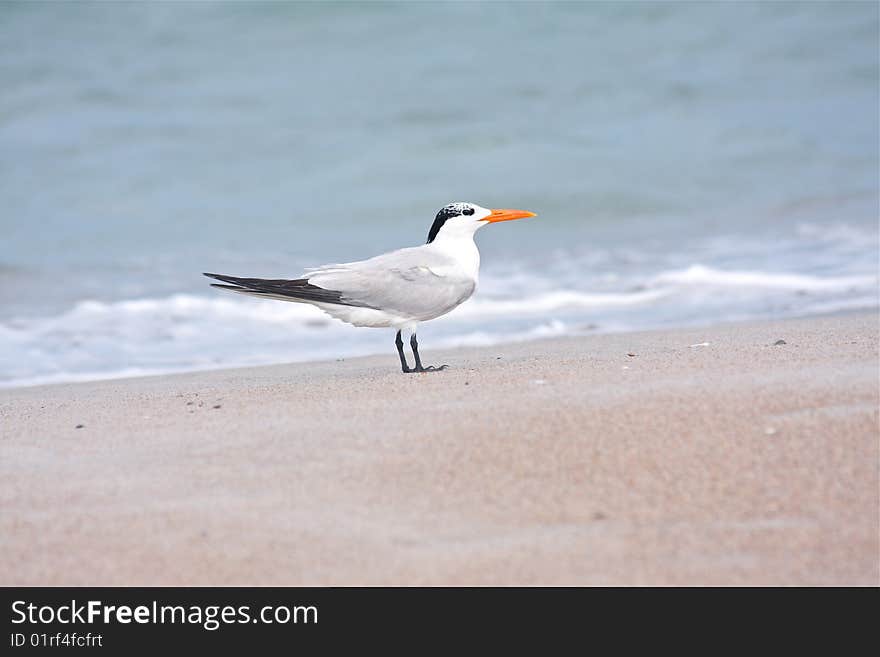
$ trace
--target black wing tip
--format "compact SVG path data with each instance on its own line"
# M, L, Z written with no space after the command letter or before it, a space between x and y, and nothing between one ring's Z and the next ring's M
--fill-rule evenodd
M212 287L227 290L247 293L258 296L284 297L296 300L315 303L320 302L341 305L369 307L363 304L355 303L343 298L342 293L337 291L326 289L310 284L307 278L293 279L273 279L241 278L225 275L202 272L206 276L227 284L211 284Z
M248 287L247 282L253 282L253 279L243 279L227 275L203 272L204 276L227 283L230 283L237 286Z

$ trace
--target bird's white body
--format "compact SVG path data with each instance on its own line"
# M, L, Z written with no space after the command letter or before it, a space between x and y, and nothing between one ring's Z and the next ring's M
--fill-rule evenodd
M470 203L453 203L444 207L437 215L424 245L396 250L362 261L328 265L310 269L299 279L253 279L214 274L205 275L227 283L213 286L243 294L314 305L333 317L358 327L391 328L398 330L397 345L404 372L430 370L422 367L418 356L415 332L419 323L437 318L449 312L471 297L478 284L480 255L474 240L475 231L488 223L533 216L533 213L519 210L492 210ZM413 332L411 343L416 360L416 370L409 370L402 351L400 331Z
M320 302L314 304L330 315L355 326L415 330L418 323L434 319L449 312L472 296L478 284L480 255L473 238L478 225L474 225L473 229L443 232L432 242L424 245L396 250L367 260L336 265L329 265L308 270L306 277L310 283L322 288L342 291L345 296L363 303L370 307L351 306Z

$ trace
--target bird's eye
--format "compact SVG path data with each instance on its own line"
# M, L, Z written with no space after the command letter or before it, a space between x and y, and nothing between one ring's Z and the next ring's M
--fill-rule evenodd
M467 216L473 215L475 211L474 208L465 208L462 212L463 215L469 215Z

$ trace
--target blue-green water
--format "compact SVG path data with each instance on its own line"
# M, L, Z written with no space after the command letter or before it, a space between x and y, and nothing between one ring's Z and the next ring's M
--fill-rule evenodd
M476 344L574 332L605 331L878 308L878 5L874 3L308 3L0 3L0 385L388 352L392 335L335 324L310 307L224 295L209 288L200 271L271 277L295 276L306 266L360 258L423 241L437 208L456 199L536 211L534 219L488 227L478 235L484 267L477 297L450 316L422 327L424 346Z

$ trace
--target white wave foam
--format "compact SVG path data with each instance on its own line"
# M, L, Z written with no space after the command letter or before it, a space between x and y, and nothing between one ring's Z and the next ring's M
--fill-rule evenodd
M166 297L134 299L112 302L83 300L59 315L13 319L0 324L0 387L150 374L358 356L389 351L388 332L356 330L330 318L313 306L218 294L213 296L177 294ZM823 277L791 273L726 270L694 265L687 268L667 271L646 279L610 280L603 272L596 285L627 287L632 290L592 292L554 288L550 279L529 282L540 291L512 298L512 289L522 288L501 278L488 278L486 290L425 331L434 347L481 346L565 334L585 325L602 332L675 325L877 308L877 276L843 276ZM719 287L730 292L716 294Z
M213 298L186 294L176 294L169 297L126 300L110 303L88 300L77 303L72 310L57 318L65 325L103 321L107 319L117 321L122 318L140 318L162 316L177 320L193 317L211 317L217 320L242 319L273 323L287 323L293 321L311 321L327 317L321 311L309 305L296 303L280 304L274 301L255 298L247 299L217 297Z
M452 336L438 341L437 346L443 348L448 348L486 346L497 344L523 342L537 339L561 336L571 332L567 324L558 320L552 320L524 331L512 332L504 332L474 331L459 335Z
M684 269L665 272L654 277L650 282L650 286L675 285L692 285L753 288L815 292L836 292L853 291L876 287L879 281L876 276L819 277L799 274L750 271L720 270L697 264Z
M186 294L176 294L169 297L126 300L117 302L81 301L69 310L57 316L15 319L0 325L0 333L47 334L73 334L140 333L156 329L160 325L173 334L186 332L187 323L208 324L219 330L225 323L240 322L302 328L325 328L344 325L332 319L318 309L307 304L289 303L254 298L224 297L213 298ZM567 290L558 290L519 299L474 298L448 315L449 319L470 320L493 317L543 315L565 310L587 310L628 306L650 303L667 295L668 291L656 290L627 293L590 294Z
M670 290L653 290L624 293L586 293L569 290L558 290L518 299L496 299L476 297L449 314L450 318L470 319L507 316L539 315L568 310L592 310L649 304L670 294Z

